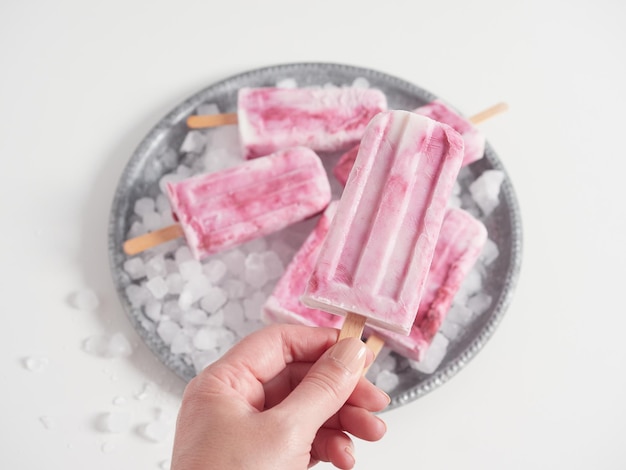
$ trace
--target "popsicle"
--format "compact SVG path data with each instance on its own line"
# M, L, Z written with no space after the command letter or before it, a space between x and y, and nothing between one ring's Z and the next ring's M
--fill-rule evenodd
M475 264L487 240L487 230L483 224L466 211L456 208L449 208L446 212L427 279L427 284L418 309L415 321L408 336L397 334L378 328L368 328L368 334L373 334L385 340L386 346L408 358L417 361L421 360L444 320L461 285Z
M440 327L463 281L475 264L487 240L487 231L482 223L467 212L461 209L449 207L446 212L429 271L424 292L417 313L416 319L408 336L367 328L368 342L377 353L384 343L393 350L412 360L420 361ZM341 328L342 318L320 310L306 307L299 299L300 295L305 289L336 208L336 202L332 202L325 211L314 230L305 241L289 265L262 309L262 318L267 323L286 323Z
M343 149L359 141L369 121L377 114L387 108L386 96L380 90L372 88L343 87L323 88L319 87L303 88L245 88L239 89L237 113L209 116L190 116L186 122L190 128L212 127L217 125L238 123L241 143L245 159L249 159L269 154L275 151L295 146L305 146L317 151L335 151Z
M448 201L463 158L463 141L460 134L447 125L408 111L390 111L378 114L367 127L354 165L302 299L307 306L346 316L342 330L357 326L352 334L356 336L365 323L408 336L414 322Z
M170 239L184 236L194 256L199 260L211 254L271 233L322 211L330 203L331 193L326 172L318 155L307 147L295 147L262 157L222 171L200 175L175 183L168 183L167 190L174 216L178 224L128 240L124 245L124 252L132 255Z
M453 109L441 100L437 99L425 105L417 108L413 112L426 116L450 126L462 135L464 142L464 156L462 166L466 166L483 157L485 145L485 136L474 126L493 116L506 110L509 107L504 103L499 103L467 119L460 115ZM333 173L339 182L345 185L355 160L358 149L358 144L352 148L341 156L336 165L333 169Z

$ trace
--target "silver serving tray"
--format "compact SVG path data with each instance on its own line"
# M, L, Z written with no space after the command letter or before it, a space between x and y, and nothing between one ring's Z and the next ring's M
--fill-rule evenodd
M349 85L358 77L365 78L371 86L381 89L387 96L389 108L410 110L434 100L437 96L411 83L375 70L334 63L296 63L272 66L249 71L226 79L201 90L181 103L161 120L142 141L130 159L119 181L112 205L109 226L109 253L113 280L123 307L131 323L153 353L169 368L187 382L195 376L195 368L177 355L172 354L169 348L152 329L145 328L145 318L141 310L131 306L124 290L132 282L123 269L123 263L128 259L121 249L129 229L135 201L140 197L156 195L160 176L172 170L160 156L168 149L179 149L188 130L185 120L202 103L216 103L222 112L236 111L237 91L244 86L260 87L275 85L277 81L289 78L295 79L299 87L328 84ZM520 269L522 253L522 231L519 209L511 182L493 148L487 142L485 157L464 169L459 178L464 189L485 170L494 169L504 171L506 176L500 194L500 206L484 222L493 241L497 244L500 254L487 270L483 288L493 299L490 308L471 322L460 337L450 343L444 360L433 374L422 374L411 368L407 360L397 355L395 371L399 377L399 384L391 392L392 402L389 409L408 403L439 387L463 368L482 348L491 337L510 304ZM322 156L329 161L329 169L338 155ZM332 184L335 195L342 190L338 184Z

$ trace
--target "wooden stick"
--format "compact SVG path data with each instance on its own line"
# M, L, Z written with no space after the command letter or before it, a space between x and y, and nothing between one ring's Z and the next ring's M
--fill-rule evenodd
M352 337L360 339L365 325L366 317L355 313L348 312L343 324L338 340L339 341L345 338Z
M488 108L468 118L469 121L474 124L477 124L489 119L495 115L499 114L507 110L508 110L508 106L505 102L500 102L495 105Z
M188 117L187 122L188 127L195 129L214 127L238 123L237 113L224 113L226 114L204 115L195 115Z
M123 247L124 252L129 255L134 255L153 247L166 242L180 237L184 235L184 233L180 225L174 224L163 228L128 240L124 242Z
M363 374L365 376L378 355L384 346L384 340L378 336L374 333L372 333L365 342L366 346L374 353L374 359L371 364L364 369Z

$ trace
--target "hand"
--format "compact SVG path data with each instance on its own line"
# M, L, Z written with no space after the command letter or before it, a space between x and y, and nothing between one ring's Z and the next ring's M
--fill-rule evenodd
M232 348L219 360L207 367L187 385L178 418L172 460L172 470L268 469L275 470L304 469L326 460L342 470L354 467L354 447L348 433L361 439L375 441L381 439L387 429L384 422L373 414L389 405L389 397L363 377L363 368L373 360L373 355L362 342L356 339L345 339L337 343L338 331L334 329L287 325L275 325L253 333Z

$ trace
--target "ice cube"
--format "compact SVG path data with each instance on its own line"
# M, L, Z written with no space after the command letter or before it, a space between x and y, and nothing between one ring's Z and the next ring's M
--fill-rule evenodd
M146 276L146 271L145 266L143 260L139 257L135 257L129 259L124 262L123 267L124 270L129 276L132 280L137 280L142 278Z
M245 273L244 275L246 283L250 284L254 288L259 288L268 282L269 278L267 269L263 261L263 258L261 254L254 252L246 256L245 265Z
M133 308L138 308L145 304L152 299L152 295L145 286L145 284L139 285L135 284L131 284L126 287L125 291L129 302Z
M250 253L259 253L265 251L267 248L267 241L263 238L256 238L244 244L241 248Z
M164 320L159 323L157 329L157 333L162 340L165 344L170 345L176 335L180 332L181 328L178 324L170 320Z
M392 391L399 383L399 378L397 374L391 371L382 369L377 375L375 381L375 385L380 388L384 391L388 393Z
M145 269L147 278L150 279L160 276L162 277L167 275L167 267L164 256L165 255L159 254L149 257L145 263Z
M240 302L232 300L225 305L223 309L224 317L224 325L234 331L238 332L243 326L245 319L244 310Z
M182 326L189 325L203 325L207 323L208 317L206 313L202 310L198 309L191 309L183 313L181 320Z
M133 351L132 346L124 334L120 332L115 332L117 333L112 334L108 340L106 347L105 354L103 354L107 357L126 357L131 355Z
M203 272L211 284L216 285L224 278L228 269L226 264L222 260L218 259L210 259L203 267Z
M142 222L137 220L132 223L130 228L127 234L127 238L129 239L137 237L146 233L147 231Z
M177 264L179 265L187 261L194 260L193 256L189 247L185 245L183 245L176 250L174 254L174 258Z
M357 88L367 88L371 87L369 82L366 78L362 77L358 77L356 78L355 78L352 84L352 87Z
M212 314L208 317L206 322L206 326L215 327L220 327L224 325L224 312L225 311L221 310Z
M185 283L185 281L180 273L175 272L168 275L165 280L167 285L168 293L173 294L180 294L183 290Z
M156 211L162 214L167 212L171 212L171 206L168 197L163 194L159 194L156 199L155 203Z
M170 349L171 353L176 355L181 354L187 354L191 352L191 342L189 337L181 330L174 337L170 345Z
M446 321L450 321L463 326L468 324L472 318L472 311L468 307L463 304L457 303L455 302L451 307L446 317Z
M121 433L125 432L130 429L131 420L131 416L129 412L121 411L116 411L107 413L103 417L103 428L106 432L113 433Z
M196 373L200 373L204 368L212 363L219 358L219 354L217 349L210 349L206 351L199 351L193 352L192 357L192 362Z
M266 296L261 292L255 292L251 297L243 300L243 304L244 312L245 317L250 320L259 320L261 316L261 309L266 300Z
M48 366L49 362L48 358L42 357L26 357L23 362L24 367L31 372L39 372L44 370Z
M488 265L492 263L499 255L499 250L497 245L492 239L487 239L480 256L480 260L484 265Z
M232 275L237 277L242 278L245 272L246 255L240 250L235 248L230 250L222 255L222 260L226 265L229 271Z
M278 80L276 83L276 88L297 88L298 86L297 82L295 78L283 78L285 79Z
M167 184L170 183L174 183L179 182L185 179L185 177L181 175L173 173L169 173L165 175L159 180L159 187L162 192L162 193L166 194L167 192Z
M246 294L246 285L242 281L235 279L228 279L223 282L223 287L226 292L228 299L238 299L243 298Z
M455 302L465 304L469 298L480 290L482 286L482 279L480 273L476 269L472 269L468 274L461 285L455 296Z
M180 148L180 152L185 153L202 153L207 142L206 137L202 131L191 130L187 133Z
M470 298L467 302L467 307L471 310L477 315L484 313L491 305L492 301L492 297L486 293L480 292Z
M134 205L134 211L138 216L142 217L144 214L154 212L155 208L155 200L149 197L143 197L138 199L137 199Z
M157 300L163 299L168 293L168 285L163 277L158 276L151 279L146 283L146 287Z
M143 214L142 222L147 231L154 231L163 228L165 225L162 218L161 214L155 211Z
M216 312L227 302L228 298L226 291L218 287L211 287L206 295L200 300L200 306L205 312L212 313Z
M461 326L458 324L453 322L446 319L441 326L440 331L443 335L451 341L455 340L460 334L461 330Z
M200 262L194 259L190 259L179 264L179 269L181 275L185 281L198 282L203 282L204 279L203 274L203 270L202 266Z
M97 309L100 303L99 299L97 295L93 290L88 288L84 288L73 293L71 299L71 303L76 309L86 311L93 311Z
M431 374L436 371L446 354L449 343L448 339L440 333L437 333L426 352L423 360L418 362L416 361L409 360L409 363L412 368L420 372L427 374Z
M284 271L284 266L282 261L277 253L273 251L266 251L261 254L262 261L265 266L268 277L270 280L274 280L280 278Z
M499 170L486 170L469 186L469 190L475 202L479 206L485 217L489 216L499 203L499 195L501 186L504 180L504 173Z
M201 350L207 350L217 348L218 333L216 329L207 327L198 330L193 339L193 345L196 349Z

